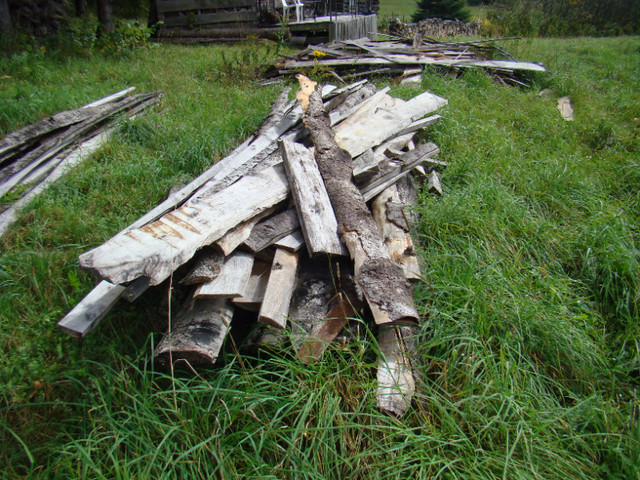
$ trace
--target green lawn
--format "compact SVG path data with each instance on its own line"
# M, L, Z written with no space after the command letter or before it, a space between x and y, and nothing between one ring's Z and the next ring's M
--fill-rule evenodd
M302 366L287 351L269 357L240 359L230 346L215 367L173 376L153 370L152 352L169 315L167 285L150 290L136 304L121 303L85 341L66 337L54 324L92 288L94 280L77 268L77 255L104 241L164 198L172 185L189 181L259 126L280 87L257 88L250 82L277 53L274 45L183 47L165 45L137 50L123 58L54 56L39 50L0 59L0 135L61 109L73 108L130 85L166 91L163 107L123 124L109 144L31 204L0 244L0 467L3 478L54 479L286 478L483 479L640 479L639 373L640 365L640 170L639 37L528 40L503 45L519 59L544 63L550 72L531 79L532 89L506 87L481 72L470 70L459 76L427 70L422 87L449 99L442 121L423 137L436 142L449 166L441 175L445 192L441 199L422 193L417 209L422 217L415 231L425 279L416 286L415 298L423 319L415 365L420 375L414 406L402 421L379 413L375 407L375 328L364 324L362 338L347 347L332 346L320 363ZM573 123L562 120L556 108L557 97L570 96L576 114ZM393 87L392 94L408 98L421 90Z

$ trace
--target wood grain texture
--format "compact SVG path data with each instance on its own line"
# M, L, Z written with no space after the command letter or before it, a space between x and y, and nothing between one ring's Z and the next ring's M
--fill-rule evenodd
M179 282L184 285L198 285L210 282L217 278L224 264L224 256L210 248L205 247L196 254L192 262L192 266L188 273Z
M172 323L170 333L165 336L158 345L154 353L157 361L164 367L174 364L187 363L191 365L206 364L213 364L217 358L227 335L233 314L233 308L225 298L215 298L213 299L197 299L193 303L189 300Z
M254 256L246 252L237 251L225 259L218 275L210 281L202 284L197 288L194 294L194 298L209 297L241 297L245 292L251 273L254 261Z
M284 200L290 192L283 166L277 166L242 178L226 189L210 196L202 193L193 197L181 207L149 225L118 235L100 246L80 256L79 261L81 267L114 283L125 283L141 276L149 277L152 285L157 285L165 279L178 267L190 259L197 250L216 241L232 228Z
M281 140L280 146L292 194L309 254L313 256L320 253L346 256L347 252L337 233L338 224L322 178L317 166L312 152L301 144Z
M305 242L303 234L301 230L297 230L283 238L274 243L274 246L295 252L299 251L303 247L305 246Z
M223 236L220 240L216 241L216 245L225 256L229 256L235 249L246 241L250 236L255 226L261 221L273 213L275 209L271 208L232 229Z
M242 296L231 299L233 303L238 306L245 309L258 312L263 301L270 274L271 264L260 260L256 260L253 265L252 271Z
M294 290L299 254L282 249L277 249L272 265L269 279L258 318L261 323L282 329L286 326L291 297Z

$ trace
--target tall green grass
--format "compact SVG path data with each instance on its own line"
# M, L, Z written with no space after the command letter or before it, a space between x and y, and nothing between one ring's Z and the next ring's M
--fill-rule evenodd
M640 261L638 250L640 167L637 159L640 109L634 95L640 70L639 38L529 40L505 45L518 59L543 62L550 72L531 79L532 89L509 88L471 69L457 77L436 70L424 72L422 87L449 99L442 121L424 136L436 142L449 165L442 175L444 194L440 199L423 193L416 207L422 216L415 233L423 263L424 281L417 284L415 297L423 318L415 366L419 374L418 392L410 412L400 421L375 409L376 328L362 323L361 336L346 346L332 346L318 364L301 365L289 351L259 358L238 354L230 341L216 367L169 375L155 370L151 354L168 317L168 286L151 289L136 304L119 304L91 337L78 341L59 332L54 323L92 288L92 280L77 268L77 255L109 237L163 198L173 183L187 182L259 126L279 88L258 89L249 82L274 53L269 47L161 47L138 51L129 60L35 58L26 54L1 61L0 82L0 128L5 132L60 109L72 108L133 83L143 91L161 88L167 93L163 107L122 125L109 145L34 202L0 244L0 443L0 467L7 478L253 478L640 479L640 429L638 422ZM563 121L555 107L558 96L571 96L576 121ZM393 93L408 98L420 90L395 87Z

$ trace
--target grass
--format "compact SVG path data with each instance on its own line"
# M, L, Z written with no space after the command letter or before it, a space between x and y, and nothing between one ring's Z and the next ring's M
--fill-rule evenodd
M533 79L533 89L506 88L483 73L471 70L458 77L430 69L423 75L423 88L450 99L440 122L425 136L441 146L440 158L450 163L442 176L445 193L440 199L423 194L417 207L422 215L416 230L425 279L416 286L416 301L423 317L416 366L419 372L418 393L409 414L399 421L375 409L375 330L366 325L361 338L344 347L332 346L320 363L302 366L287 352L261 358L239 357L230 344L218 364L195 375L178 371L175 377L155 370L151 354L168 317L167 285L152 289L134 304L119 304L92 335L81 341L65 337L54 325L92 286L92 279L77 268L77 255L106 239L161 200L173 184L188 181L258 127L279 87L255 88L249 81L274 54L273 47L250 45L235 47L161 47L137 50L123 60L103 57L59 59L45 54L24 54L0 61L0 111L0 131L7 132L49 113L77 106L133 83L141 91L162 88L166 95L162 108L123 124L110 144L33 202L1 242L0 271L0 466L6 478L253 478L640 479L640 428L638 424L640 261L638 246L640 167L637 158L640 110L634 95L640 70L639 37L599 39L533 39L505 45L518 59L543 62L550 71ZM575 111L575 122L563 122L555 106L558 96L570 95ZM394 86L393 94L408 98L418 91Z

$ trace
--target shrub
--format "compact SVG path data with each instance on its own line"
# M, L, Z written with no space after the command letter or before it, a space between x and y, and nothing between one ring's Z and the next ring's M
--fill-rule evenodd
M412 16L412 20L415 22L428 18L440 18L448 20L453 20L457 19L463 21L468 21L470 17L470 11L465 8L466 4L465 0L418 0L417 4L418 9Z

